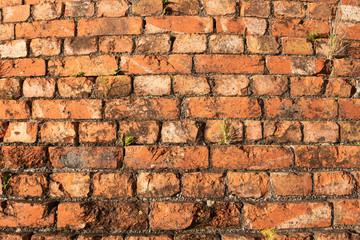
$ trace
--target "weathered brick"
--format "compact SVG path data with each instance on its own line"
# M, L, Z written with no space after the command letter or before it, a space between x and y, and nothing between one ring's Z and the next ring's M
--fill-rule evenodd
M134 189L135 181L130 173L96 173L93 177L93 189L94 187L93 193L94 197L105 198L126 198L134 196Z
M275 195L280 196L311 196L312 192L312 177L310 173L299 172L289 173L282 173L278 172L280 173L271 173L271 177Z
M205 0L203 1L204 9L205 13L209 15L225 15L234 14L236 11L236 4L235 0Z
M314 175L315 195L323 195L334 196L349 195L353 193L354 188L354 184L353 179L349 173L343 172L315 172Z
M322 77L291 77L290 80L290 92L291 96L309 96L314 95L318 96L322 94L323 90L324 80Z
M77 240L92 240L96 239L101 240L121 240L125 239L121 236L117 235L106 236L92 235L82 235L78 236Z
M326 2L324 3L308 3L307 6L308 14L310 18L318 19L327 20L333 19L335 16L336 9L333 5L327 4ZM340 14L345 12L341 11L347 7L343 5L341 6L340 4ZM339 18L343 18L345 16L343 15ZM345 11L346 12L347 8Z
M136 51L140 53L165 53L170 51L170 35L166 34L161 34L157 35L145 35L141 36L136 39Z
M125 154L124 163L126 168L135 169L164 169L168 168L177 169L189 170L194 169L204 169L209 166L208 157L208 148L200 146L196 147L185 147L177 146L165 147L131 146L127 146L125 150Z
M122 119L126 118L133 119L141 119L145 120L152 119L177 119L179 116L179 101L176 99L170 99L160 98L158 99L126 99L122 100L118 99L114 100L110 100L106 102L105 111L105 117L108 119Z
M162 13L163 9L163 3L159 1L145 0L131 0L132 6L132 12L136 15L144 16L153 15L159 15Z
M247 198L257 198L266 197L269 195L270 189L269 177L266 173L262 172L255 173L251 172L246 173L232 172L228 172L227 175L228 187L229 193L238 197Z
M269 69L270 74L292 74L292 58L287 56L268 56L270 57L266 57L266 64L268 71Z
M266 31L267 27L267 23L265 19L261 19L248 17L244 18L228 17L217 17L215 18L216 22L216 27L217 33L237 34L256 35L264 35Z
M230 234L224 234L221 239L224 240L255 240L255 238L256 237L247 235L245 236L246 235Z
M349 56L353 58L360 58L360 42L350 42L348 46Z
M21 90L20 81L19 79L11 78L3 78L1 79L0 80L0 98L3 99L10 99L8 98L16 99L20 97L21 95Z
M191 56L183 55L156 55L152 56L138 55L134 55L130 56L121 56L121 70L129 74L150 74L173 73L191 73L192 65L192 60Z
M97 119L101 119L101 109L102 105L101 100L83 99L79 100L36 100L32 102L32 117L36 119Z
M46 153L46 149L44 147L32 146L2 146L1 150L2 160L0 163L1 168L6 169L32 168L41 168L47 165Z
M83 77L69 77L65 78L59 78L57 83L58 91L61 97L70 98L85 98L90 96L93 88L93 82L91 78Z
M9 119L13 120L18 119L28 119L30 116L30 110L29 106L26 101L6 100L0 100L0 119Z
M341 117L345 119L360 119L360 112L358 111L360 104L360 99L339 99L340 117Z
M2 141L6 133L8 125L8 122L0 121L0 141Z
M354 89L354 82L350 81L350 83L347 79L341 78L329 78L328 81L328 83L326 87L326 96L331 97L345 97L350 98Z
M185 99L186 117L191 118L216 118L214 117L223 118L242 118L261 117L261 110L260 106L257 101L253 98L241 97L193 97ZM235 109L234 106L238 106Z
M249 73L247 74L254 73L263 73L264 69L264 59L260 56L256 56L234 55L196 55L195 58L195 71L198 73Z
M348 199L344 200L334 200L332 201L334 205L334 224L337 225L348 225L346 226L353 225L358 225L360 220L360 210L359 212L360 206L360 200L356 199Z
M137 195L140 197L153 198L166 197L170 197L180 192L180 181L175 173L167 172L162 172L158 173L154 172L140 172L137 177Z
M27 45L25 40L15 40L11 41L7 41L0 44L0 57L3 58L15 58L26 57L27 53Z
M205 52L207 47L206 44L207 42L206 35L200 34L177 34L179 35L175 35L175 40L173 44L173 52L176 53L200 53Z
M314 235L314 239L317 240L321 240L334 239L351 240L351 238L349 238L349 234L347 233L337 233L335 232L331 233L327 233L315 232Z
M51 163L54 168L63 168L90 169L115 169L121 166L123 157L123 149L119 147L56 147L50 147L49 149L50 159Z
M134 139L133 141L137 144L154 144L158 140L160 128L159 122L155 121L142 121L140 122L136 121L126 122L124 121L119 123L119 136L123 136L124 138L132 136Z
M320 143L323 142L338 142L339 140L339 126L334 122L330 122L310 121L302 122L303 126L304 136L304 142Z
M272 98L265 101L266 116L272 118L284 118L295 119L299 118L312 119L329 119L337 117L337 109L338 105L336 101L332 99L322 99L300 98L296 99L284 98L283 99L277 98Z
M5 135L3 141L8 143L12 142L31 143L35 143L37 138L38 128L38 123L30 122L10 122L9 124Z
M218 235L200 234L179 234L181 235L176 235L174 236L174 240L187 240L191 239L202 240L220 240L220 237Z
M81 197L87 197L89 193L90 181L90 173L55 173L50 175L50 179L49 186L50 196L55 198L68 197L80 198Z
M275 37L271 36L249 36L245 38L247 39L248 51L249 53L258 54L275 54L279 53L279 45Z
M248 89L250 81L248 77L247 76L237 75L217 75L213 77L214 81L213 92L216 95L237 96L244 96L248 94Z
M182 180L182 189L184 197L195 198L206 198L210 199L215 198L220 198L224 197L225 193L225 179L223 173L207 173L195 172L193 173L184 173Z
M246 140L251 141L257 141L262 139L262 135L263 129L262 125L260 121L248 120L245 121L246 131L245 136Z
M89 17L93 15L94 13L94 3L91 2L91 0L84 0L80 1L71 1L65 2L65 9L64 16L67 17Z
M212 18L208 17L188 16L170 16L166 17L148 17L146 20L146 33L164 33L168 32L177 33L211 33L213 30L213 25Z
M188 0L173 0L169 2L168 3L168 8L171 15L196 15L199 13L200 5L198 1Z
M78 36L86 36L110 35L133 34L140 34L143 24L142 19L137 17L130 17L128 18L102 18L86 19L82 19L78 21Z
M34 20L51 20L60 18L61 14L63 10L63 3L59 2L42 2L33 6L33 16Z
M211 35L209 39L209 43L210 51L213 53L243 53L244 51L244 39L242 36L232 35Z
M97 97L104 98L102 97L109 98L115 98L124 97L130 95L132 87L131 86L131 78L128 76L124 75L120 75L118 76L101 76L97 77L95 84L95 94Z
M226 135L228 139L222 144L227 144L237 142L243 140L243 125L241 121L237 120L209 120L206 122L205 133L204 131L205 142L214 143L220 143L221 141L225 141L224 137L224 133Z
M338 123L340 126L340 131L341 141L347 141L351 142L360 141L360 122L356 121L357 122L338 122Z
M114 53L118 53L131 52L133 48L134 44L134 43L133 39L129 36L103 36L105 37L100 37L99 42L99 48L100 52L107 54Z
M158 236L152 235L150 236L128 236L127 235L126 240L172 240L173 238L169 236L164 235Z
M337 29L337 34L339 37L340 35L342 39L359 40L360 40L360 37L358 33L360 29L360 23L358 22L350 22L340 21L338 22L333 24L333 28L336 29Z
M356 182L357 190L358 192L360 189L360 184L359 186L360 180L360 171L355 171L352 173L354 177Z
M28 234L16 234L4 233L0 233L0 239L13 240L28 240L30 239L30 235Z
M340 4L339 9L340 19L343 21L353 21L360 22L360 18L359 16L360 12L360 8L359 6L341 5Z
M51 38L47 38L43 39L32 39L30 44L30 48L32 55L36 57L41 56L48 56L59 55L61 50L61 44L62 40L61 39Z
M170 76L162 75L152 75L150 76L136 76L134 80L134 93L138 95L159 95L157 96L166 95L170 95L171 91L171 80Z
M269 27L271 35L275 36L294 37L302 37L306 36L307 30L309 33L314 32L317 28L318 37L327 37L329 33L330 29L328 22L324 21L313 20L291 19L271 19L269 22L270 27Z
M256 0L258 1L241 2L241 5L240 16L251 17L256 17L265 18L269 17L271 10L270 2L268 1Z
M67 234L35 234L31 236L31 240L72 240L70 239L74 236Z
M20 173L22 174L18 174L11 176L7 192L12 196L19 197L42 197L46 192L47 186L47 182L46 175L41 173L26 174Z
M127 201L125 202L72 202L59 204L58 209L58 215L57 228L84 229L89 229L100 230L104 229L117 230L144 230L148 228L148 223L147 218L148 214L149 204L145 202L133 202Z
M305 7L303 3L297 2L279 1L275 1L274 4L274 13L277 18L301 18L305 17Z
M25 59L20 59L8 60L0 61L0 66L2 66L2 70L0 72L0 76L3 77L9 77L18 76L22 77L27 76L44 76L46 73L46 65L44 60L42 59L28 58L23 58Z
M272 143L277 142L277 143L292 142L298 143L301 142L302 138L302 134L301 127L300 123L295 121L264 121L263 125L264 131L264 138L266 142Z
M74 124L70 122L45 122L41 127L41 141L45 143L50 143L54 144L63 143L73 143L75 142L76 132Z
M168 121L163 123L161 133L162 138L162 142L167 143L192 143L197 141L199 132L200 125L198 124L194 121Z
M334 59L333 62L333 70L332 74L336 76L354 77L358 76L358 74L360 71L360 60L356 59L355 60L339 59Z
M67 57L50 59L48 63L48 69L50 74L56 76L69 76L78 74L80 72L84 72L84 76L97 76L101 74L104 75L111 75L114 73L114 69L118 69L117 61L115 57L105 55L101 56L89 56Z
M14 24L1 24L0 27L1 36L0 34L0 40L9 40L14 38L14 33L15 29Z
M42 202L44 203L34 203L8 201L6 202L1 202L4 210L0 214L0 227L31 227L40 228L49 227L54 224L55 214L55 209L52 205L52 203Z
M70 20L55 20L51 21L36 21L29 23L30 22L16 24L16 28L15 29L17 38L32 38L55 37L70 37L74 36L75 32L75 26L74 21Z
M20 5L22 4L22 0L0 0L0 7L2 8L8 6Z
M76 37L72 38L66 38L64 42L64 54L67 55L87 55L91 53L97 52L97 39L94 37Z
M202 76L181 75L177 75L173 77L174 91L175 94L186 95L204 95L209 93L210 91L210 87L206 77Z
M3 18L3 22L19 22L26 21L30 16L30 5L16 5L18 6L14 6L4 7L2 10Z
M129 7L129 2L126 0L102 0L97 2L97 16L100 17L114 17L125 16L128 11Z
M212 164L214 168L219 169L248 169L252 170L275 169L284 169L288 168L292 166L292 161L293 155L291 150L289 147L279 146L253 146L217 146L211 147L211 152Z
M306 203L266 203L246 204L244 205L245 219L245 229L263 229L276 227L278 229L300 228L329 227L332 219L331 214L331 209L329 203L311 202Z
M294 55L313 55L313 47L311 43L305 38L283 37L282 40L283 53L285 54Z
M263 95L278 96L284 94L288 89L288 78L285 76L281 76L261 75L256 75L252 77L253 81L253 93L256 95Z
M114 142L116 139L116 124L112 122L83 122L79 124L79 142L82 143L105 143Z
M54 96L55 92L55 86L56 82L55 79L51 78L26 78L23 83L23 96L28 98L39 97L51 98Z

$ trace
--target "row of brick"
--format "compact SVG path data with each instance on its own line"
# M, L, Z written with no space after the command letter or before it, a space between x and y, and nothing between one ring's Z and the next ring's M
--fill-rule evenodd
M2 178L6 180L6 185L0 182L0 195L4 194L8 197L43 197L48 196L52 198L85 198L92 197L102 199L108 199L129 198L133 197L146 198L181 197L199 199L218 199L227 197L232 198L264 198L268 200L272 198L296 196L306 197L315 196L347 196L357 194L360 189L360 171L352 172L293 172L289 173L283 172L230 172L195 172L179 174L171 172L141 172L137 174L131 173L96 173L92 175L88 173L54 173L50 174L42 173L17 173L10 175L10 173L2 174Z
M157 121L125 122L120 122L118 127L117 122L83 122L79 123L69 122L46 122L42 123L32 122L0 122L0 142L9 143L34 143L38 142L44 144L85 144L89 143L96 144L121 144L121 138L133 137L132 144L155 144L159 142L165 144L189 144L218 143L226 139L224 144L262 141L264 143L359 143L360 141L360 122L339 122L317 121L305 121L301 122L293 121L265 121L247 120L243 122L239 120L208 120L206 123L193 121L168 121L161 123Z
M330 169L334 168L355 169L360 168L360 162L358 161L360 154L360 147L356 146L347 146L343 145L339 146L316 146L296 145L291 147L287 146L271 146L246 145L242 146L213 146L209 148L204 146L129 146L125 147L125 155L122 147L52 147L48 148L39 146L1 146L1 160L0 165L3 170L20 169L34 169L48 167L59 169L65 168L80 169L117 169L122 168L131 170L154 169L170 169L182 171L191 170L203 170L207 169L222 170L250 170L303 169L316 169L323 168Z
M205 228L210 229L252 229L257 230L275 227L279 229L304 228L324 228L333 226L356 225L360 219L359 205L360 201L356 199L348 199L346 200L331 200L327 202L250 203L232 202L213 202L208 204L201 202L154 202L150 203L142 201L136 202L131 201L115 202L65 202L58 204L52 202L36 203L19 202L11 201L1 202L2 208L0 223L0 227L30 227L41 228L53 226L55 222L58 229L70 229L79 230L83 229L98 230L104 229L109 230L143 230L151 228L157 230L176 230ZM332 216L332 204L334 209L334 213ZM149 207L151 207L151 211L149 215ZM54 214L57 209L57 215Z

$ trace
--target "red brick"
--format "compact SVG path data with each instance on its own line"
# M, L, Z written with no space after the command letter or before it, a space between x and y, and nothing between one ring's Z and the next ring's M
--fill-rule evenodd
M66 76L75 75L83 71L85 76L111 75L114 73L114 69L118 69L117 61L115 57L105 55L103 56L90 56L68 57L50 59L48 63L48 69L50 74L56 76Z
M70 20L54 20L52 21L36 21L29 23L21 23L17 24L15 29L17 38L33 38L54 37L70 37L74 36L75 32L75 26L74 21Z
M122 240L125 239L121 236L117 235L107 236L91 235L81 235L76 239L79 240L92 240L96 239L101 240Z
M179 116L179 101L176 99L171 99L160 98L156 99L124 99L122 100L118 99L114 100L110 100L106 102L105 111L105 117L108 119L122 119L126 118L133 119L140 119L144 120L153 119L160 119L158 120L167 119L177 119Z
M83 122L79 124L79 142L82 143L107 143L114 142L116 139L116 124L113 122Z
M340 131L341 141L357 142L360 141L360 122L358 121L354 122L338 122L338 123L340 126Z
M6 122L0 121L0 141L2 141L6 133L8 125L8 122Z
M86 98L90 96L93 88L93 82L91 78L81 77L69 77L65 78L59 78L57 83L58 91L61 97L70 98Z
M248 48L247 49L249 53L256 54L275 54L279 53L279 45L275 37L271 36L248 36L247 38L246 36L247 42L247 43Z
M169 197L173 196L180 192L180 181L175 173L165 172L158 173L154 172L140 172L137 177L137 195L140 197L152 198Z
M241 121L237 120L227 120L223 119L225 120L209 120L206 122L205 133L204 131L205 142L212 143L219 143L224 140L224 132L227 136L226 142L222 143L225 144L240 142L243 138L243 125ZM229 129L226 133L222 130L220 129L224 127Z
M360 58L360 43L358 42L350 42L348 46L349 56L353 58Z
M337 102L332 99L319 99L303 98L295 99L285 98L281 99L277 98L272 98L265 101L266 116L270 118L286 118L295 119L299 118L312 119L329 119L337 117Z
M159 1L145 0L132 0L132 10L135 16L136 15L144 16L153 15L158 15L162 13L163 9L163 3Z
M245 235L231 234L224 234L226 235L222 235L222 240L256 240L256 238L252 236Z
M322 77L291 77L290 80L290 92L291 96L309 96L314 95L318 96L322 94L323 90L324 80Z
M189 170L194 169L204 169L209 166L208 157L208 149L202 146L194 147L188 146L190 147L173 146L169 147L137 146L128 146L125 150L125 154L124 163L126 168L135 169L162 169L166 168L177 169Z
M337 29L337 35L342 37L344 39L356 40L360 40L360 35L358 34L360 29L360 23L358 22L352 23L354 22L346 22L342 21L338 23L335 23L333 27L336 29Z
M181 75L177 75L173 77L174 91L175 94L186 95L204 95L209 93L210 91L210 87L206 77L201 76Z
M311 43L305 38L283 37L285 38L282 38L283 53L285 54L294 55L313 55L313 47Z
M315 172L314 175L315 195L321 195L336 196L349 195L353 193L354 188L354 184L353 179L350 174L349 174L345 172Z
M347 119L360 119L360 112L358 111L360 104L360 99L339 99L340 117Z
M360 206L360 200L356 199L348 199L344 200L334 200L332 201L334 205L334 224L337 225L347 225L345 226L354 225L358 225L360 220L360 210L359 212Z
M97 16L102 17L113 17L126 16L124 15L128 12L129 6L129 5L128 1L124 0L102 0L97 3Z
M54 144L63 143L75 143L76 131L74 124L70 122L45 122L41 127L41 141L44 143L50 143Z
M206 51L207 45L206 47L207 42L206 35L200 34L177 34L179 35L175 35L175 40L173 44L173 52L176 53L201 53Z
M204 0L203 4L205 13L209 15L227 15L234 14L236 11L236 4L235 0Z
M135 34L140 34L142 27L143 23L141 18L135 17L131 17L127 18L104 18L86 19L82 19L78 21L78 36L88 36L109 35Z
M178 33L211 33L213 30L213 23L212 18L208 17L188 16L170 16L166 17L148 17L146 20L146 33L163 33L167 32Z
M72 235L64 234L55 234L57 235L51 234L34 234L33 236L32 234L31 240L71 240L73 236Z
M271 228L283 229L296 228L331 227L331 209L328 203L310 202L308 203L266 203L246 204L244 205L245 219L245 228L248 229L258 229L256 230Z
M28 58L23 58L25 59L20 59L8 60L0 61L0 66L2 66L2 69L0 73L0 76L7 77L20 76L18 77L31 76L44 76L46 73L46 68L45 61L42 59Z
M14 24L1 24L0 27L1 36L0 34L0 40L6 40L13 39L14 37Z
M183 193L184 197L195 198L220 198L224 197L225 193L225 179L223 173L207 173L195 172L193 173L184 173L182 179L182 185Z
M99 48L100 52L107 54L114 53L120 53L131 52L133 48L134 44L134 42L132 38L128 36L103 36L105 37L100 37L99 42Z
M50 176L49 189L51 197L56 198L68 197L75 198L87 197L89 193L90 183L90 173L55 173Z
M25 40L15 40L11 41L7 41L0 44L0 54L1 58L15 58L26 57L27 53L27 45Z
M332 5L324 3L308 3L307 6L308 14L310 18L318 19L327 20L333 19L335 16L336 8ZM340 6L341 9L346 6Z
M18 5L16 6L4 7L2 10L3 18L3 22L19 22L26 21L30 16L30 5Z
M3 141L9 143L13 142L30 143L35 143L37 138L38 128L38 123L28 122L10 122L9 124Z
M216 235L200 234L179 234L181 235L176 235L174 236L174 240L187 240L191 239L202 240L220 240L220 236Z
M275 17L280 18L301 18L305 17L305 8L303 3L297 2L277 1L275 1L274 4L274 11Z
M50 147L49 150L50 159L51 163L54 168L63 168L90 169L115 169L121 166L123 157L123 152L122 148L116 147L54 147Z
M51 98L54 96L55 92L55 86L56 82L55 79L51 78L26 78L23 83L23 96L28 98L39 97Z
M287 56L268 56L270 57L266 57L266 65L271 75L272 74L292 74L292 58Z
M209 42L210 52L215 53L243 53L244 51L244 39L242 36L232 35L211 35L209 39Z
M59 2L58 3L54 2L42 2L33 6L33 16L34 20L51 20L60 18L61 14L63 10L63 3Z
M66 38L64 42L64 54L67 55L87 55L91 53L97 52L97 39L94 37L77 37L73 38Z
M237 75L217 75L215 76L214 77L214 82L213 91L214 95L236 96L244 96L248 94L248 89L250 81L248 77L247 76Z
M62 39L48 38L46 39L35 39L31 40L30 47L30 48L32 55L36 57L41 56L48 56L59 55L61 50L61 45Z
M211 148L211 152L212 164L214 168L219 169L248 169L253 170L276 169L284 169L288 168L292 166L292 162L293 154L289 147L279 146L253 146L217 146Z
M22 4L22 0L0 0L0 7L2 8L8 6L20 5Z
M291 19L273 19L269 21L270 27L270 34L274 36L297 37L302 37L306 36L306 30L310 33L314 32L317 28L318 37L327 37L329 33L330 29L328 22L322 21L313 20Z
M342 3L344 5L359 6L360 6L360 1L358 0L343 0ZM337 3L340 1L338 0L334 0L330 3Z
M200 125L198 124L194 121L168 121L163 123L161 133L162 138L162 142L167 143L192 143L197 141L199 132Z
M248 120L246 120L245 123L246 128L246 132L245 136L246 140L251 141L257 141L262 139L262 132L263 130L262 125L260 121Z
M125 122L120 122L119 131L119 136L123 136L125 138L130 136L134 137L134 142L137 144L154 144L158 140L160 127L159 122L155 121L140 121L142 122L135 121L127 122L123 121Z
M41 197L47 192L45 192L47 188L47 182L46 175L41 173L35 173L31 174L18 174L11 176L11 177L7 191L9 195L17 197Z
M171 0L173 1L169 1L167 6L169 6L169 11L171 14L172 15L196 15L199 13L200 5L198 1L188 0Z
M339 59L334 59L333 64L333 70L332 74L336 76L355 77L360 73L360 60L356 59L355 60Z
M241 7L240 16L252 17L256 17L265 18L269 17L271 10L270 2L269 1L265 1L259 0L261 1L257 1L241 2Z
M128 74L150 74L173 73L191 73L192 65L192 60L191 56L183 55L157 55L153 56L137 55L130 56L121 56L121 69Z
M158 236L150 235L152 236L128 236L127 235L126 240L172 240L173 238L169 236L164 235Z
M195 58L195 71L198 73L258 73L264 73L264 59L260 56L256 56L234 55L196 55Z
M61 203L58 207L58 215L57 228L64 228L77 230L81 229L100 230L106 229L113 230L144 230L148 228L147 215L148 217L148 203L144 202L132 202L128 201L126 202L77 202Z
M170 51L170 35L166 34L161 34L157 35L145 35L141 36L136 39L136 51L140 53L165 53Z
M2 146L1 150L2 160L0 163L1 168L5 169L34 168L41 168L47 165L46 153L46 149L44 147L30 146Z
M21 90L20 81L19 79L11 78L2 78L4 79L0 79L0 98L3 99L7 99L11 98L16 99L20 97L21 95Z
M185 99L186 117L191 118L230 118L242 118L261 117L261 109L256 99L252 98L242 97L193 97ZM238 106L235 109L234 106Z
M302 122L303 126L304 136L304 142L320 143L323 142L338 142L339 140L339 127L337 123L333 122L308 121L304 122Z
M251 172L246 173L232 172L227 172L228 189L229 193L238 197L247 198L260 198L269 196L270 188L269 178L267 174L263 172L259 172L255 173Z
M216 22L216 27L217 33L238 34L242 34L251 35L264 35L266 31L267 27L267 23L265 19L252 18L248 18L226 17L217 17L215 18Z
M281 95L286 91L288 90L288 78L284 76L259 75L255 75L254 77L253 75L253 94L258 95L265 95L276 96Z
M94 197L105 198L126 198L134 196L134 188L135 182L131 174L127 173L96 173L93 177L93 189L94 187L93 193Z
M101 119L101 109L102 105L101 100L82 99L80 100L36 100L32 102L32 117L36 119Z
M278 172L280 173L271 173L271 177L274 191L275 195L280 196L311 196L312 192L312 177L310 173L299 172L289 173L282 173Z
M26 119L30 118L30 110L29 106L26 101L20 100L19 101L13 100L0 100L0 119L9 119L13 120L18 119Z
M40 228L49 227L54 224L55 216L55 209L51 203L45 203L47 202L39 203L34 203L18 202L9 201L5 202L1 202L3 207L0 213L0 227L33 227Z
M350 83L347 79L341 78L329 78L328 81L328 83L326 87L326 96L331 97L343 97L350 98L352 94L354 87L354 82L350 81Z
M0 233L0 239L13 240L30 240L30 235L28 234L16 234L4 233ZM36 240L35 237L34 239Z
M301 126L299 122L293 121L264 121L263 125L264 131L264 138L266 142L272 143L277 142L275 143L293 142L298 143L302 141L302 135Z
M325 233L315 232L314 235L314 239L317 240L321 240L334 239L351 240L348 233Z
M134 79L134 93L137 95L159 95L157 96L166 95L170 95L171 91L171 79L169 76L163 75L151 75L149 76L136 76Z
M67 17L89 17L93 15L94 13L94 3L91 2L91 0L84 0L80 1L73 1L65 2L65 9L64 16Z
M124 75L121 75L117 76L103 76L97 77L95 84L95 95L100 98L115 98L124 97L130 95L130 94L132 90L131 78L128 76Z

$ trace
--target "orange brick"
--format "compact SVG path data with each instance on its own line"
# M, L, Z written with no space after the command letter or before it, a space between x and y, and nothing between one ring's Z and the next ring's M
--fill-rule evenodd
M167 143L192 143L197 141L200 126L194 121L168 121L163 123L161 133L162 138L162 142Z
M350 195L353 193L354 187L354 183L353 179L349 173L341 172L315 172L314 175L315 195L341 196L342 195Z
M295 173L282 173L278 172L280 173L271 173L271 177L274 189L274 191L275 195L280 196L311 196L312 192L312 178L310 173L297 172Z
M206 44L207 42L206 35L200 34L178 34L180 35L175 35L175 40L173 44L173 52L176 53L200 53L205 52L207 47Z
M46 73L46 68L45 61L42 59L29 58L26 58L22 59L8 60L0 61L0 65L2 66L2 69L0 73L0 76L6 77L21 76L19 77L28 76L44 76Z
M303 3L297 2L277 1L275 1L274 4L274 11L275 17L280 18L301 18L305 17L305 7Z
M132 10L135 15L145 16L152 15L159 15L161 14L163 10L163 6L162 2L158 1L146 0L132 0Z
M26 21L30 16L30 5L18 5L16 6L5 7L2 9L3 17L3 22L19 22Z
M74 236L71 235L65 234L59 234L53 235L55 234L34 234L33 236L32 234L31 240L72 240L70 239Z
M3 141L8 143L12 142L31 143L35 143L37 138L38 128L38 123L28 122L10 122L9 124Z
M93 177L93 189L94 187L93 193L94 197L105 198L128 198L134 196L135 181L131 173L96 173Z
M357 199L346 199L344 200L334 200L332 201L334 205L334 224L338 226L339 225L347 225L345 226L353 225L357 225L360 220L360 210L359 212L360 206L360 201Z
M136 39L136 51L140 53L165 53L170 51L170 35L166 34L161 34L157 35L145 35L141 36Z
M33 6L33 18L36 20L51 20L60 18L61 14L63 10L63 3L61 2L42 2Z
M349 55L350 57L355 58L360 58L360 43L358 42L350 42L348 47Z
M91 53L97 52L97 39L94 37L77 37L73 38L66 38L64 42L64 54L67 55L87 55Z
M81 2L75 1L71 1L65 2L65 9L64 16L67 17L89 17L93 15L94 13L94 3L91 2L91 0L82 0Z
M217 33L238 34L242 34L245 32L246 35L264 35L266 31L267 27L267 23L265 19L251 18L223 17L215 17L216 23L216 27Z
M25 174L20 174L12 175L9 184L8 192L11 196L20 197L41 197L44 195L47 188L47 182L46 175L41 173Z
M304 142L320 143L323 142L338 142L339 140L339 127L337 123L333 122L308 121L304 122L302 122L303 126L304 136Z
M22 0L0 0L0 7L2 8L8 6L20 5L22 4Z
M245 198L260 198L269 196L270 188L269 178L267 174L263 172L253 173L254 172L244 173L232 172L228 172L227 174L229 194L236 195L234 196Z
M175 173L165 172L159 172L161 173L153 172L140 172L137 177L137 195L140 197L154 198L165 197L170 197L180 192L180 181Z
M6 133L8 125L8 122L6 122L0 121L0 141L2 141Z
M1 24L0 27L1 36L0 34L0 40L6 40L13 39L14 37L14 24Z
M290 92L291 96L309 96L313 95L317 96L322 95L324 84L324 79L321 77L291 77L290 80Z
M28 119L30 116L30 110L29 106L26 101L20 100L22 101L10 100L0 100L0 119L12 119L10 120L19 119Z
M247 38L246 36L248 48L248 52L254 54L275 54L279 53L279 45L275 37L271 36L248 36Z
M313 55L313 47L311 43L305 38L283 37L285 38L282 38L283 53L285 54L296 55Z
M134 80L134 93L137 95L155 95L159 96L164 95L170 95L171 91L171 79L169 76L163 75L151 75L149 76L136 76Z
M263 125L264 131L264 138L266 142L273 143L295 142L298 143L302 141L302 132L300 123L295 121L264 121Z
M341 117L345 119L360 119L360 112L358 111L360 104L360 99L339 99L340 117Z
M55 92L55 83L56 83L55 79L51 78L26 78L23 83L23 93L24 97L32 98L35 97L40 97L51 98L54 96Z
M245 123L246 128L246 132L245 136L246 140L251 141L257 141L262 139L262 132L263 130L262 125L260 121L248 120L246 120Z
M265 1L259 0L261 1L257 1L241 2L241 7L240 16L252 17L256 17L265 18L269 17L271 10L270 2L269 1Z
M292 58L287 56L268 56L270 57L266 57L266 64L268 71L269 69L270 74L291 74L292 72Z
M74 36L75 32L75 26L74 21L70 20L55 20L53 21L36 21L29 23L21 23L17 24L15 29L17 38L33 38L54 37L70 37Z
M168 5L170 9L169 11L171 14L172 15L198 15L200 7L200 5L198 1L186 0L172 0Z
M128 236L127 235L126 240L172 240L173 238L169 236L164 235L158 236L150 235L152 236Z
M3 42L4 43L0 44L0 54L1 58L15 58L26 57L27 53L27 45L25 40L15 40L11 41Z
M317 240L321 240L334 239L351 240L351 238L349 238L349 234L347 233L325 233L315 232L314 235L314 239Z
M73 123L67 122L45 122L41 127L41 141L45 143L50 143L54 144L61 143L74 143L76 134L75 127Z
M253 94L258 95L265 95L276 96L281 95L286 91L288 90L288 78L284 76L259 75L255 75L254 77L253 75Z
M182 182L183 193L184 197L195 198L209 198L207 199L216 198L220 198L224 197L225 193L225 179L222 173L208 173L194 172L192 173L184 173L182 178L183 184Z
M291 19L273 19L269 21L270 27L269 27L271 35L275 36L290 37L302 37L306 36L306 31L313 32L317 29L318 35L320 37L327 37L329 33L330 29L328 22L324 21L313 20Z
M58 81L57 85L59 93L61 97L76 98L78 97L83 98L89 97L91 95L93 87L93 79L85 77L69 77L67 78L62 78L58 79Z
M146 33L163 33L167 32L178 33L212 33L213 29L212 19L209 17L187 16L170 16L166 17L148 17L146 20Z
M206 77L201 76L181 75L177 75L173 77L174 91L175 94L186 95L204 95L209 93L210 91L210 87Z
M356 121L357 122L338 122L338 123L340 126L340 131L341 141L357 142L360 141L360 122Z
M30 235L28 234L16 234L4 233L0 233L0 238L8 240L28 240L30 239Z
M128 12L129 6L129 5L128 1L124 0L102 0L97 3L97 16L102 17L113 17L126 16L124 15Z
M214 82L213 91L214 95L236 96L244 96L248 94L248 89L250 81L248 77L247 76L237 75L217 75L212 78L214 78Z
M115 98L124 97L130 95L130 94L132 90L132 82L130 77L125 75L120 75L118 76L107 76L101 77L103 76L97 77L97 78L95 82L95 88L94 90L96 97L104 98Z
M79 142L82 143L107 143L114 142L116 139L116 124L112 122L83 122L79 124Z
M16 99L20 97L21 95L21 90L20 81L19 79L11 78L3 78L1 79L0 80L0 98L3 99L7 99L11 98Z
M61 46L62 40L60 39L50 38L46 38L48 39L32 39L30 44L30 48L31 52L35 57L42 56L48 56L59 55L61 50Z
M359 75L360 71L360 60L356 59L352 60L344 59L334 59L333 62L333 70L332 75L337 76L353 77L357 77Z
M236 11L236 4L235 0L204 0L203 4L205 13L209 15L225 15L234 14Z
M159 122L155 121L140 121L142 122L135 121L127 122L123 121L125 122L120 122L119 131L119 137L123 136L125 138L130 136L134 137L134 143L139 144L155 144L159 137L159 133L160 127Z
M109 35L132 34L140 34L142 27L143 23L141 18L135 17L131 17L127 18L102 18L86 19L82 19L78 21L78 36L88 36Z
M4 169L35 168L42 168L47 166L46 150L44 147L30 146L2 146L1 151L2 156L2 160L0 163L0 167Z
M50 196L54 198L69 197L74 198L87 197L89 193L90 181L90 173L55 173L50 175L50 179L49 186Z
M333 5L327 4L326 2L324 3L308 3L307 6L308 14L310 18L326 20L330 20L334 18L335 16L336 9ZM341 5L340 8L341 9L347 6Z
M211 52L214 53L243 53L244 51L244 39L242 36L232 35L211 35L209 39L209 47Z
M99 42L99 48L100 52L107 54L114 53L121 53L130 52L132 51L134 46L134 42L132 38L128 36L103 36L105 37L100 37Z

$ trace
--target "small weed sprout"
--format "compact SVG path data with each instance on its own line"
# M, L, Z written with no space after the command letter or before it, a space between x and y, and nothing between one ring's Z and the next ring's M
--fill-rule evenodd
M246 40L246 32L247 28L245 26L244 28L242 36L244 40L245 38Z
M114 75L118 75L122 72L120 68L119 69L115 69L114 71Z
M70 77L84 77L85 75L85 73L83 72L78 72L78 74L74 75L70 75Z
M108 89L106 80L104 79L103 75L99 75L98 77L101 82L102 86L103 86L104 94L105 98L107 98L108 93Z
M318 34L319 27L317 27L313 32L309 33L309 31L307 31L305 32L306 36L309 41L314 43L322 41L318 38L319 36L319 32Z
M162 0L163 7L162 14L165 15L169 9L168 3L169 5L169 0Z
M343 33L342 36L339 36L339 27L335 27L335 29L331 29L329 36L328 42L328 46L329 48L327 58L330 60L332 60L334 56L335 56L345 49L348 46L346 45L341 46L342 39L344 38Z
M7 188L9 185L12 175L11 173L7 173L3 175L2 174L3 184L5 189L7 189Z
M134 141L134 137L132 136L131 136L124 138L124 135L122 134L117 144L123 146L127 146L131 145Z
M218 145L229 145L231 140L232 135L231 137L232 128L228 122L227 123L226 119L223 119L222 123L221 121L219 122L220 130L222 134L222 138L218 143Z
M269 228L271 229L265 229L260 231L261 234L268 240L274 240L275 237L278 236L276 230L274 229Z

